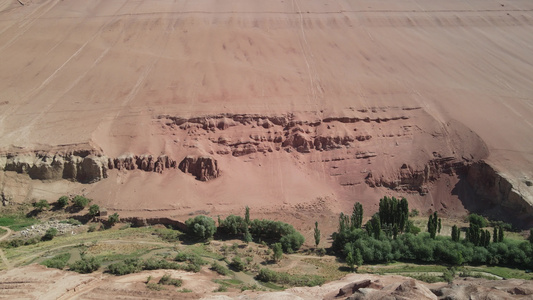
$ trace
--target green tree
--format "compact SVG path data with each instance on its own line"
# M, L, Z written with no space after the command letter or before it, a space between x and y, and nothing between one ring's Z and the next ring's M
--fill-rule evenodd
M479 215L475 214L470 214L468 217L469 223L474 224L476 224L479 228L483 228L487 226L487 220L483 217Z
M82 209L86 207L91 201L91 200L87 198L80 195L78 195L74 197L72 201L74 206L80 209Z
M250 224L250 209L247 205L245 208L245 222L247 226Z
M100 261L97 258L93 257L87 257L83 256L82 259L77 261L70 265L69 264L69 268L73 271L86 274L87 273L91 273L99 269L101 265Z
M355 265L358 267L362 266L363 262L363 258L359 249L357 249L355 250L354 261Z
M347 253L347 255L345 260L350 269L351 272L354 272L355 261L351 251Z
M194 238L202 240L207 240L212 238L216 230L215 222L212 218L202 215L200 215L193 218L188 219L185 223L187 227L188 234Z
M533 243L533 228L531 228L530 231L528 241L529 239L530 243Z
M406 228L408 222L409 214L409 209L408 202L406 198L402 197L400 201L399 209L400 211L400 216L398 226L399 231L404 232Z
M319 229L318 228L318 222L315 222L314 237L315 243L315 247L318 247L319 243L320 243L321 233Z
M59 208L63 208L67 206L69 201L69 198L66 196L62 196L57 200L56 205Z
M458 227L456 226L458 225L453 225L452 229L452 233L451 235L452 241L457 242L459 242L460 236L460 231Z
M437 232L440 234L442 227L441 218L439 218L438 221Z
M248 228L246 228L244 234L243 238L244 242L248 244L248 243L252 242L252 235L250 233Z
M498 226L499 230L498 231L498 240L499 242L503 242L504 236L504 232L502 227L500 226Z
M108 219L109 222L111 226L112 226L117 223L118 223L120 219L118 214L115 211L115 213L109 216Z
M499 241L498 238L498 226L495 226L493 229L493 242L496 243Z
M374 238L379 239L379 238L381 234L381 223L379 214L374 214L371 220L370 221L372 225L373 233Z
M437 232L439 229L439 223L441 223L440 217L439 219L438 216L437 212L434 212L432 216L431 214L428 219L427 227L431 238L435 239Z
M281 243L275 243L273 246L273 260L277 262L280 261L283 255L283 251Z
M50 208L50 206L47 200L42 199L37 202L36 201L33 205L37 210L42 211Z
M349 221L348 216L344 215L344 214L342 211L339 216L339 225L338 232L343 232L349 228Z
M363 216L363 208L361 204L362 203L356 202L354 205L352 214L351 219L351 227L353 228L357 228L357 229L361 228L362 224Z
M99 214L100 210L99 206L95 204L89 207L89 216L93 217L93 218Z

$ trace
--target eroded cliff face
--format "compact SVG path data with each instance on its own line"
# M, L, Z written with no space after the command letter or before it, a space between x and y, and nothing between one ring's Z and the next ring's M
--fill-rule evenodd
M65 179L77 181L83 183L93 183L108 177L106 176L109 169L128 170L133 170L137 169L149 172L154 172L161 173L166 169L176 169L177 166L175 161L165 156L154 157L150 155L127 155L116 158L111 158L93 151L84 151L86 152L59 153L53 154L49 153L43 154L38 152L19 154L8 154L0 157L0 169L6 171L12 171L22 174L27 174L31 179L46 180L56 180Z
M519 182L500 172L494 167L483 161L479 161L470 166L466 175L466 180L476 194L478 202L486 202L488 207L494 208L492 214L497 218L504 217L508 222L528 228L533 227L533 196L530 188L533 184L530 180L524 179Z
M179 165L179 169L185 173L189 173L196 177L196 179L202 181L206 181L217 178L219 174L218 164L216 160L211 157L207 156L196 157L194 156L187 156L181 161Z
M220 170L231 173L238 172L235 161L246 162L256 161L260 164L273 160L267 157L289 159L278 164L294 164L296 168L322 176L334 184L334 189L354 194L369 189L387 189L396 193L414 194L418 197L426 197L444 175L466 180L476 196L486 199L495 205L527 214L532 212L527 195L515 189L514 184L483 161L488 155L487 147L477 135L457 122L440 124L418 107L383 107L357 110L352 109L342 115L326 115L317 113L270 115L246 114L228 114L210 115L187 118L166 115L153 118L155 127L164 139L169 139L169 152L158 156L126 154L115 157L107 157L103 151L94 149L70 151L62 149L51 151L7 152L0 156L0 168L6 172L15 172L28 175L32 179L50 181L66 179L83 183L94 183L106 178L111 170L126 172L138 170L160 174L178 169L200 181L211 181L223 175ZM447 193L452 193L453 186L448 188Z

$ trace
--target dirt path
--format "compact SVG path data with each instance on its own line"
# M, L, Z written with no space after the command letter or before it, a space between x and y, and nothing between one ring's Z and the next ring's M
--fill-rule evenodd
M12 268L12 267L7 258L1 249L0 250L0 256L4 264L8 270ZM0 241L1 241L8 238L12 233L12 231L10 228L1 226L0 227L1 228L7 231L5 235L1 237L0 236Z
M67 290L66 293L57 298L59 300L73 299L77 296L84 294L100 286L100 285L105 277L101 274L100 273L100 277L92 280L88 282L84 282L77 286L72 289Z

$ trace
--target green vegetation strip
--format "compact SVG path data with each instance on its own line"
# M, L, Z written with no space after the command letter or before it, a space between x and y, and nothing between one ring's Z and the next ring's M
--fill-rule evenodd
M25 216L21 215L5 215L1 217L0 218L0 226L9 227L11 230L18 231L35 224L38 223L38 220L33 218L29 218Z
M257 279L264 282L271 282L279 284L294 286L314 286L321 285L326 281L323 277L315 275L295 275L283 272L278 272L271 270L267 268L262 268L257 276Z

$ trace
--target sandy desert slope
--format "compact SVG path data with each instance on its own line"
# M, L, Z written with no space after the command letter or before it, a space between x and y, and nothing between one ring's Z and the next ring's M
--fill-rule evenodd
M112 210L177 215L198 211L221 213L240 210L245 205L276 209L326 206L332 213L350 208L356 199L373 211L377 200L382 194L409 195L413 207L459 215L466 209L490 209L497 215L502 207L527 216L531 214L533 169L533 2L525 0L421 1L307 1L299 0L267 1L136 1L26 0L3 2L0 7L0 135L3 198L16 202L42 197L53 199L64 192L82 191ZM216 161L220 176L205 183L174 169L186 155L207 156ZM65 171L68 162L76 165L83 180L108 178L89 185L54 179L77 177ZM164 171L151 166L147 155L171 158ZM56 175L41 175L51 162L57 162ZM87 156L97 156L97 160L80 167ZM94 165L98 174L89 178L88 165Z

